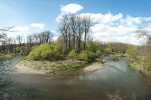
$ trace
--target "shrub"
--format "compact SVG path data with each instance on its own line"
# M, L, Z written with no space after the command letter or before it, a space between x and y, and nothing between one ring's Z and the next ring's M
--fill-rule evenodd
M69 58L76 59L78 55L79 54L77 54L75 49L73 49L68 55Z
M32 60L40 60L40 54L39 56L38 52L34 51L31 51L28 56L29 59Z
M127 50L126 49L126 54L130 56L130 57L135 59L138 54L138 52L137 48L133 46L129 46Z
M86 51L82 51L79 55L78 53L78 60L84 61L88 61L88 55Z
M112 51L112 49L110 48L105 48L104 52L105 51L107 53L111 53Z
M54 50L52 46L50 44L44 43L45 44L41 44L40 46L33 47L31 52L29 53L28 58L32 60L56 60L63 59L63 55L59 54L58 52Z
M102 53L100 50L97 50L96 53L99 57Z
M92 62L96 60L94 59L100 57L95 53L91 51L87 51L88 58L88 62Z
M87 61L89 63L96 60L94 59L98 57L97 54L91 51L82 51L78 56L78 60L85 61Z

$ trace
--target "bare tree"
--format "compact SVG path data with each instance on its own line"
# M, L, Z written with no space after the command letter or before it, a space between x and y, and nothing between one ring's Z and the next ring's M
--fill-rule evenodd
M62 35L64 39L66 50L68 53L70 46L70 44L67 44L71 42L67 40L71 37L67 37L70 36L70 34L69 36L70 32L69 29L70 31L69 25L70 27L69 19L70 21L69 16L65 15L64 15L62 19L60 19L60 23L61 21L60 25L61 23L59 30Z
M43 32L40 33L41 40L42 38L42 43L47 43L52 41L52 37L53 37L52 33L49 31L45 31Z
M19 35L16 37L16 41L17 40L20 47L21 47L22 42L23 38L21 35Z
M76 49L76 50L79 54L81 50L81 46L83 34L84 34L84 49L86 48L86 44L87 36L90 31L90 27L92 26L91 20L89 16L88 17L84 16L86 17L82 17L77 15L64 15L60 20L60 26L59 30L62 35L64 39L65 45L67 49L67 52L71 51L71 49Z
M142 54L143 57L144 55L146 62L150 65L146 67L149 69L147 70L151 70L151 66L150 68L151 64L151 61L150 63L151 59L151 55L150 57L151 53L151 35L148 31L144 29L139 27L137 31L136 32L137 34L135 35L139 38L143 38L144 40L145 41L146 41L145 47L144 45L143 48L141 49L143 49L141 54Z
M151 34L146 30L140 27L137 28L139 29L135 32L138 33L136 35L139 39L142 38L147 40L147 42L146 42L148 46L151 46Z
M83 17L84 31L84 51L86 48L86 44L87 40L86 42L87 38L87 37L90 31L90 28L95 24L93 23L92 22L92 18L91 20L90 16L85 16Z
M29 47L31 47L33 43L34 38L33 35L28 35L27 38L27 42L29 45Z

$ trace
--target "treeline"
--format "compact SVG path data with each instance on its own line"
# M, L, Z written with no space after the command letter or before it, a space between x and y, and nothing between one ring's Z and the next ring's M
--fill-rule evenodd
M31 47L37 45L39 45L43 43L51 43L53 40L53 33L49 31L45 31L43 32L37 33L29 35L26 37L24 37L20 35L19 34L16 38L8 37L5 35L5 37L1 37L1 52L4 53L16 53L25 54L29 54L30 50L31 52Z
M64 15L60 20L59 28L58 28L60 35L56 41L53 41L53 35L50 31L46 31L29 35L26 38L19 35L15 38L11 38L6 36L4 33L2 38L1 36L1 44L2 42L1 48L1 52L4 53L18 53L28 55L28 58L34 60L57 60L67 58L68 58L89 61L91 62L101 55L105 55L117 53L121 54L121 55L126 53L128 46L128 44L120 43L106 43L98 41L94 41L91 35L90 36L91 31L91 27L96 24L90 16L67 15L66 15ZM7 32L6 31L10 31L5 29L5 34Z

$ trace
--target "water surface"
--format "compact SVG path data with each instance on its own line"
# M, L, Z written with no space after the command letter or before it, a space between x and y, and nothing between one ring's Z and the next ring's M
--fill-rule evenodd
M127 58L122 58L117 62L110 60L104 59L108 61L107 62L104 68L88 74L72 75L68 77L63 78L59 79L58 78L54 79L50 79L51 76L47 75L25 74L14 73L12 76L13 82L13 83L9 85L4 87L3 90L11 94L11 95L14 99L15 100L108 100L109 95L113 95L117 94L118 96L124 100L151 100L151 80L148 79L144 77L137 72L132 70L128 65L128 63L129 63ZM17 63L20 59L21 58L14 58L9 62L12 66Z

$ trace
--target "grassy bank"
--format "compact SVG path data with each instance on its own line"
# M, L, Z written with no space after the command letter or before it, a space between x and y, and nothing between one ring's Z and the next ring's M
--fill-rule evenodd
M148 78L151 79L151 74L150 65L148 65L148 63L143 59L137 60L131 59L131 62L130 67L134 70L138 71L139 72Z
M4 54L6 55L2 54L0 56L0 61L7 60L5 59L10 59L18 55L19 54L15 54L14 53L10 54Z

